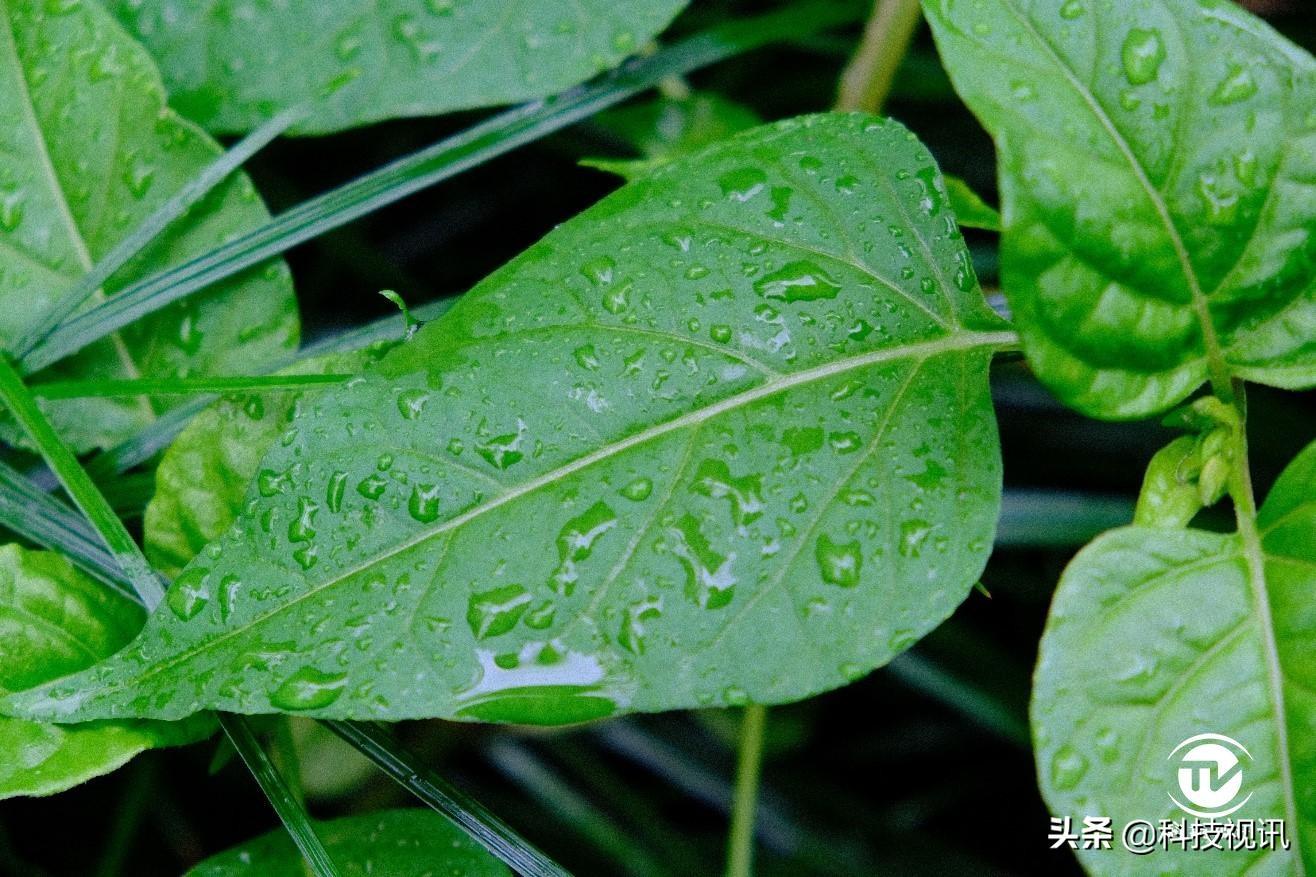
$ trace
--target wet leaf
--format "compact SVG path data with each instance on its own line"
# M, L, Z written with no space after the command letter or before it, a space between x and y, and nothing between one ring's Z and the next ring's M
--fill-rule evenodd
M381 874L390 877L429 877L446 873L466 877L509 877L510 872L441 815L430 810L408 809L362 814L316 824L316 831L343 877L364 877ZM307 867L286 832L280 829L213 857L192 868L184 877L305 877Z
M1316 62L1234 4L1191 0L1074 0L1067 2L929 0L924 6L957 89L997 140L1004 229L1001 278L1034 370L1064 401L1093 416L1119 418L1152 415L1181 401L1213 374L1219 384L1234 376L1279 387L1298 388L1316 384L1316 113Z
M240 511L245 493L258 474L260 461L285 430L297 410L322 390L315 389L288 393L266 393L225 397L195 417L170 445L156 469L156 490L145 511L143 528L146 553L154 568L173 578L209 543L223 534ZM329 354L309 358L279 373L294 374L355 374L376 356L373 349Z
M222 0L201 4L162 0L110 0L107 4L159 60L176 109L214 132L230 133L251 130L280 109L310 101L314 112L299 130L303 133L323 133L395 117L426 115L518 102L556 93L613 67L642 48L684 7L686 0L639 0L621 5L601 0L543 0L493 3L464 0L390 0L365 5L349 0L294 0L262 6L256 15L240 0Z
M10 0L0 11L0 148L6 156L0 176L0 343L8 346L46 314L54 301L101 257L220 153L219 147L202 132L167 109L157 73L145 52L95 3ZM296 344L298 329L290 278L282 261L248 271L88 349L43 374L50 379L153 377L247 372ZM106 284L106 293L201 252L269 218L246 176L238 174L219 187ZM65 438L80 451L125 440L153 418L162 404L134 398L81 400L44 405Z
M372 374L315 398L266 456L235 526L187 567L138 642L92 672L7 701L4 708L41 716L184 715L210 705L243 712L292 711L335 717L440 717L566 724L622 711L792 700L844 684L886 662L947 616L978 581L999 508L1000 461L986 378L992 353L1015 338L984 303L931 156L902 126L868 117L833 114L754 129L628 185L528 250L379 362Z
M1181 791L1173 752L1183 740L1202 733L1226 734L1247 749L1242 783L1234 802L1247 801L1229 819L1286 819L1292 851L1154 851L1158 871L1179 874L1300 874L1316 865L1316 762L1312 730L1316 725L1316 632L1311 595L1316 588L1316 447L1313 443L1283 473L1258 515L1262 552L1253 559L1240 535L1131 526L1104 534L1077 556L1061 579L1042 643L1031 712L1041 787L1054 813L1073 816L1109 815L1120 828L1130 819L1193 819L1169 798L1195 806ZM1095 874L1145 874L1147 858L1111 851L1082 851L1083 863Z
M69 561L57 554L7 545L0 547L0 692L19 691L89 666L125 645L139 628L144 615L136 606L75 569ZM10 718L0 718L0 799L21 795L44 795L57 793L94 777L111 772L144 750L192 742L211 730L210 719L198 718L179 723L133 721L62 726Z

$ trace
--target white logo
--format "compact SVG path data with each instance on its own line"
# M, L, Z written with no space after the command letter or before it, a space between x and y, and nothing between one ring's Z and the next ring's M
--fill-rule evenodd
M1211 819L1229 815L1244 806L1251 797L1251 792L1235 803L1243 787L1243 756L1250 762L1252 758L1246 748L1230 737L1213 733L1204 733L1185 739L1169 755L1169 760L1177 759L1177 784L1184 801L1171 792L1170 799L1181 809L1194 816Z

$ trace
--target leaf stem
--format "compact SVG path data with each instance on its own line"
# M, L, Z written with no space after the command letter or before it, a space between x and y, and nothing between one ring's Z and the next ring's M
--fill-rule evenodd
M254 734L249 720L237 715L220 713L219 721L232 744L257 781L316 877L340 877L341 873L323 846L298 795L279 771Z
M237 392L246 393L287 391L317 385L338 384L350 379L353 375L339 374L276 375L227 376L184 378L81 380L49 382L33 384L29 389L37 397L54 400L96 397L178 395L195 395Z
M1239 416L1239 421L1234 458L1231 462L1228 490L1234 506L1238 534L1242 542L1248 577L1254 605L1253 611L1258 623L1270 697L1278 717L1275 723L1277 765L1283 796L1286 822L1293 827L1298 825L1298 810L1295 798L1291 750L1288 733L1283 674L1275 638L1274 623L1266 576L1264 548L1257 522L1257 506L1251 477L1246 422L1247 404L1244 381L1233 379L1231 398L1225 400L1234 406ZM1293 839L1294 859L1303 862L1298 833Z
M731 827L728 840L727 877L753 877L754 832L761 768L763 743L766 720L766 707L754 704L746 707L742 719Z
M880 112L890 92L897 70L906 54L921 15L919 0L875 0L874 8L859 45L840 79L836 106L837 110Z
M136 543L101 492L39 408L37 402L8 358L0 356L0 400L6 405L32 441L58 479L105 544L118 567L123 571L148 611L158 605L164 594L160 579L149 566Z
M385 729L376 723L323 720L323 724L362 753L393 779L427 805L453 821L486 850L524 877L569 877L569 873L546 856L490 811L420 762Z

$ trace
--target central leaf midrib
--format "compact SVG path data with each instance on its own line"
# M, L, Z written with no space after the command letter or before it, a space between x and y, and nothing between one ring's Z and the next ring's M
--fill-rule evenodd
M94 266L94 261L70 208L64 188L56 172L45 133L37 116L35 101L25 69L20 58L12 16L7 7L0 1L5 26L0 29L7 43L7 53L11 59L22 97L19 102L32 134L36 148L34 152L42 172L45 177L68 237L73 246L84 273L91 271ZM141 371L131 356L119 332L114 332L110 338L116 357L132 377L141 377ZM140 398L136 404L151 418L155 413L148 399ZM103 293L98 290L98 295L104 299Z
M1211 380L1219 392L1228 386L1230 373L1210 312L1209 302L1193 267L1185 244L1162 196L1152 183L1141 163L1103 106L1033 23L1015 4L1014 0L1001 0L1002 5L1028 33L1056 65L1068 85L1075 91L1124 158L1161 222L1173 248L1192 301L1192 308L1200 327Z
M701 423L723 413L790 389L879 363L910 358L927 359L943 353L964 352L978 348L1002 348L1018 344L1018 335L1012 331L987 332L963 330L935 340L884 348L782 376L707 406L655 425L569 462L505 492L474 508L422 531L357 565L338 573L244 625L225 632L150 667L130 680L126 678L98 689L100 695L122 689L131 681L138 684L246 632L271 618L368 569L519 498L623 452L685 427Z

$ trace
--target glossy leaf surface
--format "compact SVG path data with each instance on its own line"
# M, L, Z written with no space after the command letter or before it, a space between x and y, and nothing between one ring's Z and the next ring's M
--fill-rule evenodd
M30 551L14 545L0 546L0 691L19 691L88 666L109 655L128 642L142 624L142 610L74 568L69 561L54 552ZM189 742L208 729L209 720L193 719L180 723L128 721L78 726L61 726L0 717L0 797L53 794L113 770L146 749Z
M144 218L221 154L217 143L165 107L165 95L148 56L97 3L8 0L0 8L0 151L6 155L0 175L0 343L9 345L41 319L57 298ZM250 270L189 301L135 325L43 373L51 379L152 377L245 372L296 344L297 320L289 273L280 261ZM107 293L212 247L269 218L249 181L239 174L219 186L106 284ZM79 450L112 444L128 437L156 416L158 404L137 398L51 403L45 407L64 436Z
M257 475L261 459L287 428L298 407L320 391L315 389L288 393L267 393L225 397L193 418L168 448L156 469L156 490L144 514L144 537L146 554L155 568L169 577L177 576L199 551L226 531L240 511L246 491ZM289 374L355 374L373 358L371 353L360 351L315 356L281 372Z
M313 110L299 131L321 133L395 117L425 115L519 102L559 92L614 66L647 44L685 4L685 0L636 0L623 4L594 0L516 0L495 3L470 0L387 0L367 4L346 0L300 0L262 5L257 13L241 0L215 0L202 4L181 0L109 0L108 4L159 60L176 109L213 131L228 133L251 130L278 110L307 101Z
M1015 339L984 303L931 157L904 127L869 117L835 114L755 129L630 184L556 231L466 295L454 309L385 356L370 375L316 398L264 460L239 521L184 571L139 641L96 670L10 700L4 708L79 719L124 715L176 716L210 706L249 712L284 710L336 717L444 717L550 723L579 721L621 711L791 700L843 684L888 661L951 612L978 578L991 544L1000 493L999 449L986 382L992 352Z
M510 877L508 869L478 846L443 816L428 810L410 809L363 814L316 824L316 831L343 877L430 877L449 874L464 877ZM206 860L186 873L185 877L306 877L306 865L285 831L278 830Z
M1003 217L1002 281L1035 371L1064 401L1095 417L1139 417L1166 410L1211 377L1221 385L1234 376L1290 389L1316 384L1316 62L1232 3L1191 0L930 0L924 4L955 86L997 141Z
M1287 468L1257 517L1264 554L1256 565L1264 575L1253 577L1244 541L1236 534L1140 527L1120 528L1101 537L1079 554L1062 577L1041 646L1032 710L1039 774L1044 795L1055 813L1073 816L1110 815L1119 829L1130 819L1193 819L1170 800L1172 794L1185 801L1171 754L1183 740L1204 733L1227 734L1249 751L1237 800L1252 795L1230 819L1286 819L1292 851L1173 851L1152 853L1159 872L1181 874L1300 874L1316 865L1316 608L1311 598L1316 585L1316 445L1311 445ZM1098 874L1146 874L1148 859L1120 852L1081 852L1086 867Z

